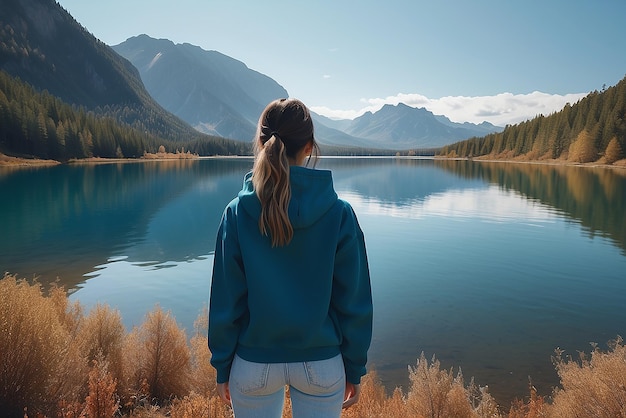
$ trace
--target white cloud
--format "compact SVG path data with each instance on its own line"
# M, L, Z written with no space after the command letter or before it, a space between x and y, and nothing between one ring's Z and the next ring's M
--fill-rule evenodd
M328 74L325 74L321 77L324 79L330 79L331 77L332 76Z
M448 96L437 99L432 99L419 94L400 94L383 98L361 99L363 106L358 110L337 110L322 106L311 106L312 110L317 113L334 119L353 119L368 111L376 112L385 104L396 105L400 103L419 108L425 108L436 115L444 115L454 122L464 123L462 122L480 123L486 121L499 126L518 123L535 117L540 114L547 115L561 110L568 103L574 104L588 93L578 93L562 95L544 93L536 91L528 94L501 93L494 96L477 96L473 97L461 96Z

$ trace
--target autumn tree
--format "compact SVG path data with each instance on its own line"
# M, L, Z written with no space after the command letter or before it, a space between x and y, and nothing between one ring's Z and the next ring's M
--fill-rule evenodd
M578 134L575 141L570 146L568 160L581 163L597 161L598 153L595 146L594 139L590 132L584 129Z
M605 154L605 160L607 164L612 164L617 161L623 158L623 152L619 142L615 136L610 141L606 149Z

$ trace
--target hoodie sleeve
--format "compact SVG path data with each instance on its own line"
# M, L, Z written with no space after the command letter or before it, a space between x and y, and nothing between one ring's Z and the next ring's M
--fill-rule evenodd
M346 203L337 251L335 259L332 300L331 304L337 316L337 320L342 334L341 352L343 357L347 380L352 383L359 384L361 378L366 372L367 354L372 336L373 309L370 279L364 236L357 219L351 207Z
M225 210L219 227L216 242L209 306L208 346L212 354L211 363L217 372L217 383L223 383L229 380L231 364L235 353L242 324L247 318L246 296L247 292L245 274L239 245L235 212L236 212L236 205L231 204Z

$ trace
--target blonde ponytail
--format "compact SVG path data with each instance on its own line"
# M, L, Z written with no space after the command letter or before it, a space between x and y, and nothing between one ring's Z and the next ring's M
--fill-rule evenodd
M259 228L261 233L266 236L271 236L272 247L288 245L292 238L294 233L288 214L289 203L291 198L291 190L289 177L290 169L290 160L295 161L296 157L307 145L311 146L317 156L319 150L313 134L313 123L308 110L301 101L294 99L279 99L268 104L261 115L257 128L254 145L256 155L252 173L252 184L261 204L261 214L259 220Z
M259 229L262 234L271 236L272 247L287 245L291 240L293 235L293 229L288 216L288 207L291 196L291 190L289 182L289 164L285 146L275 133L264 145L258 154L254 164L252 180L255 191L261 203L261 214L259 220Z

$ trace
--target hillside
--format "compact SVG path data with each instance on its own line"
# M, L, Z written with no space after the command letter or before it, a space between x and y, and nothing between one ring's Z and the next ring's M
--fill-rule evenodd
M140 158L146 151L154 153L162 146L171 151L184 149L195 154L207 155L214 154L249 154L248 144L232 142L218 137L210 141L192 140L175 141L120 123L113 118L100 115L68 104L45 91L39 92L31 86L0 70L0 153L16 156L62 161L91 157L114 158Z
M559 112L547 116L541 115L531 120L519 124L506 127L503 132L473 138L443 147L439 154L443 156L458 157L486 157L498 159L537 160L559 160L580 163L596 162L610 164L626 157L626 77L616 85L599 92L595 90L575 104L568 104Z
M211 144L221 143L221 149L225 143L223 139L201 134L179 118L164 110L148 93L144 87L138 72L130 63L94 37L53 0L4 0L0 13L0 70L29 84L37 91L45 91L69 104L102 117L107 117L154 138L178 143L182 146L193 144L204 152L211 153ZM118 137L116 146L121 146L125 142L125 137Z
M196 46L188 44L177 44L165 39L155 39L145 35L139 35L111 48L126 58L138 69L147 90L163 107L189 123L199 131L244 141L248 141L253 137L259 115L267 104L277 98L288 97L287 91L272 79L249 68L241 62L215 51L206 51Z

